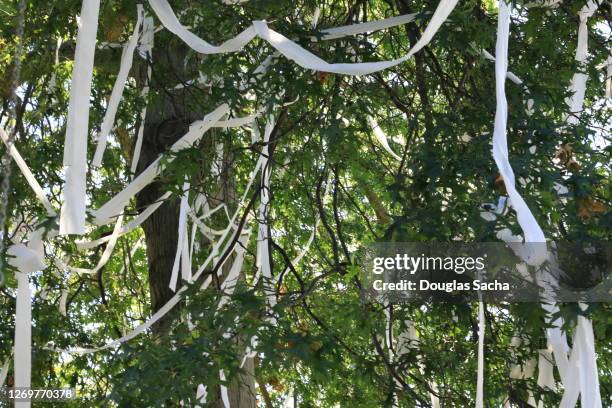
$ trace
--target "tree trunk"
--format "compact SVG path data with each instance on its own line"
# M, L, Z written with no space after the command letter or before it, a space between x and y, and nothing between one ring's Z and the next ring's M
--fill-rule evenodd
M187 81L191 76L187 74L184 62L187 53L185 47L173 47L168 49L154 48L154 67L150 90L156 93L156 98L149 105L145 122L142 150L137 169L137 173L141 172L161 154L188 131L190 123L203 117L206 112L198 111L196 106L190 106L191 100L189 93L193 91L186 87L179 90L173 89L177 83ZM158 310L175 294L170 290L169 285L178 239L179 199L169 199L142 224L144 231L147 250L151 304L153 312ZM231 408L256 408L253 360L249 359L244 366L245 374L234 380L228 390ZM224 155L224 173L220 178L222 182L219 193L216 198L232 207L235 201L230 160ZM141 209L156 201L167 189L159 180L144 188L137 196L137 204ZM172 322L166 318L159 321L154 327L155 332L162 336L168 334ZM223 407L219 389L208 398L214 400L210 406ZM173 75L164 75L169 71ZM211 142L210 147L214 148Z
M177 198L170 198L142 224L145 235L148 262L151 305L153 313L158 310L175 294L170 290L169 285L178 239L179 202ZM154 74L151 83L151 90L157 94L148 107L144 127L142 150L137 167L137 173L144 171L159 155L163 153L188 130L189 117L186 104L182 103L181 92L166 92L171 86L163 75L161 79ZM164 70L182 66L179 62L184 56L184 51L177 49L168 50L155 48L154 55L155 66L162 65ZM155 181L142 190L136 197L138 207L142 209L156 201L166 190L160 181ZM167 319L161 319L154 327L154 331L162 335L168 332L169 326Z

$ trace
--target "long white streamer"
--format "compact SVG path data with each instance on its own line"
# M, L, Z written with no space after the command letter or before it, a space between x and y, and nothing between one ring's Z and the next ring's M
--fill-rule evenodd
M184 256L185 241L187 238L187 212L189 207L188 204L188 193L190 186L189 182L185 182L182 189L183 193L180 203L178 226L178 232L177 247L169 284L170 289L175 292L178 279L179 267L184 275L185 273L184 269L185 265L180 263Z
M586 73L578 72L573 75L570 87L571 96L566 101L569 107L569 114L567 118L567 123L573 125L579 123L579 116L582 111L586 88L586 84L588 77ZM579 16L580 22L578 32L578 42L576 50L575 59L581 65L585 63L588 55L588 30L587 21L594 13L598 6L597 1L591 0L579 11Z
M402 25L414 21L418 13L413 13L389 18L385 19L339 27L330 28L321 30L322 38L324 40L331 40L349 36L372 32Z
M544 234L531 212L515 187L515 177L508 158L507 135L506 131L507 119L507 104L505 92L505 80L507 75L509 31L510 25L510 7L505 0L499 0L499 8L497 34L495 65L496 91L496 110L493 140L493 156L505 184L511 202L517 214L517 218L525 237L525 242L545 242ZM524 261L534 264L541 264L545 258L532 254L526 253ZM477 389L482 389L480 367L480 349L479 351L479 369ZM477 407L482 407L482 400L477 400Z
M555 349L555 356L565 390L560 407L565 408L574 407L580 393L582 406L597 408L602 407L599 385L593 335L592 323L583 316L579 316L574 337L574 346L568 362L567 355L568 349L564 333L559 329L560 323L556 325L552 344ZM583 109L584 98L588 76L578 71L573 77L570 86L571 95L566 102L569 108L569 113L566 120L569 125L577 124ZM597 1L591 0L579 11L578 43L576 50L575 59L581 65L585 63L588 55L588 30L587 21L594 13L598 6Z
M161 170L161 157L157 159L131 182L128 186L106 203L99 209L93 212L96 225L103 225L109 223L113 217L119 214L131 198L154 180ZM229 108L227 104L223 104L205 116L203 120L193 123L190 127L190 129L183 137L173 144L170 150L176 152L190 146L202 137L204 133L212 127L214 123L229 112ZM171 162L174 158L170 156L166 159Z
M113 252L122 229L124 215L122 213L117 219L113 231L108 240L108 244L105 248L103 253L97 264L93 269L81 268L76 267L68 266L68 269L73 272L81 274L95 274L99 272L106 264L110 258Z
M553 371L553 359L552 350L548 349L539 350L538 369L538 376L537 383L539 387L551 390L553 390L556 388Z
M60 234L81 234L85 233L86 203L87 145L88 137L89 106L98 21L99 5L99 0L83 0L78 31L74 65L72 77L64 151L65 180L64 191L64 202L62 206L60 220Z
M221 309L229 301L229 297L232 295L239 280L243 265L246 251L245 249L250 238L250 232L239 237L239 243L236 247L235 252L235 258L229 271L226 278L225 278L220 287L223 294L217 307L217 310Z
M379 142L387 152L397 160L401 162L401 157L394 152L389 145L386 135L375 120L371 117L368 117L368 122L372 130L374 135Z
M15 244L8 248L7 252L9 256L8 263L17 269L15 275L18 285L17 290L14 343L15 345L14 386L29 388L31 384L31 368L32 364L31 341L31 317L32 303L29 282L29 274L46 269L44 261L44 251L42 243L42 230L37 230L31 234L30 241L27 245L23 244ZM30 401L17 401L14 407L27 408L31 406Z
M143 23L142 33L140 39L140 45L138 50L144 59L149 59L147 69L146 83L141 91L141 97L145 102L145 106L142 108L140 116L140 122L133 154L130 170L132 174L135 174L141 153L144 134L144 128L148 103L148 95L152 72L152 69L150 63L152 60L152 51L154 44L154 37L155 29L153 19L152 17L146 16Z
M28 274L20 271L16 275L18 284L16 306L15 331L15 359L16 363L14 369L15 374L14 383L14 387L24 387L29 388L31 385L31 366L32 362L31 347L31 308L32 308ZM30 401L22 402L15 402L15 407L26 408L31 406Z
M612 98L612 55L610 56L609 56L604 65L606 66L606 72L605 93L605 97L608 99Z
M225 385L221 385L220 388L221 397L225 408L231 408L230 406L228 389ZM220 380L223 382L227 381L223 370L220 370Z
M298 254L292 261L292 266L297 266L303 258L307 253L311 246L314 241L318 227L320 223L320 219L317 215L313 228L309 237L302 249Z
M142 222L164 202L161 202L153 204L133 221L127 228L123 229L123 214L120 215L116 221L112 235L103 239L108 241L108 244L104 251L102 256L97 265L92 269L77 268L73 267L68 267L71 272L75 272L81 274L95 274L107 263L111 256L118 238L122 235L123 231L135 228L134 224L138 225ZM188 250L185 242L183 242L183 234L179 234L180 238L179 245L177 249L177 254L182 261L183 278L190 278L190 270ZM175 272L173 267L173 274L171 280L170 287L176 286L176 281L175 274L178 273L178 268ZM132 165L136 164L136 159L134 156L132 160ZM124 203L119 212L123 212L126 203ZM184 221L180 226L186 228ZM177 268L178 263L175 262L175 268ZM206 117L202 122L206 123ZM185 256L180 257L181 254ZM180 139L177 143L181 142Z
M9 153L22 173L38 199L42 204L51 218L57 215L53 207L49 201L42 188L36 179L13 143L8 144L8 136L2 127L0 125L0 137L6 146L9 147Z
M192 274L192 268L190 246L189 235L189 231L187 221L185 221L185 236L183 240L182 252L181 257L181 276L183 280L187 282L191 282Z
M120 63L120 68L112 90L111 95L105 115L102 123L100 132L97 138L97 146L92 163L95 168L101 166L104 150L105 152L107 138L113 127L117 110L128 78L128 75L132 65L134 52L138 43L139 33L144 13L144 10L141 4L137 4L137 21L134 27L134 30L127 43L124 47Z
M405 61L429 43L440 27L454 8L458 0L441 0L422 36L416 44L411 48L407 54L398 59L379 62L355 63L344 63L330 64L275 31L270 29L264 21L256 21L237 36L225 42L219 46L214 46L192 33L179 22L171 7L166 0L148 0L151 6L164 26L179 37L189 46L196 51L205 54L213 54L235 52L240 50L257 36L265 40L282 54L304 68L347 75L364 75L392 67Z
M197 279L197 276L201 275L211 260L218 256L218 252L224 253L228 251L232 242L236 237L238 230L234 227L236 219L238 215L238 210L244 206L247 194L248 194L257 174L262 167L263 158L260 157L253 170L242 197L239 201L238 208L230 219L228 225L219 239L213 247L211 253L204 263L199 267L194 276L194 279ZM226 243L222 250L220 250L222 244L225 240L230 231L234 231L230 239ZM209 283L212 278L209 276L205 282Z
M477 378L476 401L475 408L484 408L483 396L484 392L484 340L486 327L484 309L484 304L482 300L482 293L478 292L479 300L479 307L478 312L479 320L478 343L478 355Z
M508 154L506 137L507 104L505 99L504 80L507 74L507 46L509 33L510 9L504 0L499 1L499 10L498 33L496 51L496 85L497 107L495 125L493 155L504 181L513 206L516 210L519 223L524 232L526 242L545 242L543 233L522 198L515 189L514 175L508 161ZM568 347L561 327L562 323L557 319L551 328L547 329L547 334L549 342L552 347L562 381L566 388L564 399L565 407L574 406L577 395L575 373L581 373L589 363L583 363L579 371L572 371L567 358ZM545 254L536 253L531 259L531 263L540 264ZM556 306L544 302L543 307L550 315L557 310ZM592 372L588 375L590 387L597 383L595 370L595 381L592 377ZM576 360L582 353L580 347L571 354ZM598 395L599 391L590 388L588 392L583 392L589 395ZM583 338L578 337L576 343L580 345L589 342ZM587 352L582 360L592 356ZM591 366L595 366L593 353ZM588 329L580 332L588 334ZM577 335L588 337L587 334Z
M493 142L493 156L502 176L512 204L515 209L519 223L524 233L526 242L545 242L544 234L522 198L516 190L514 174L508 160L508 152L506 136L507 108L507 103L505 95L505 80L507 73L507 56L510 20L510 6L503 0L499 0L499 7L495 65L496 77L496 100L497 104ZM555 351L555 358L561 361L562 339L560 330L556 327L554 331L548 329L549 340ZM559 361L560 373L563 379L565 372L563 363ZM552 332L556 336L549 336Z
M171 192L167 192L160 196L155 202L151 204L143 211L121 228L118 234L118 237L122 236L132 231L137 228L164 203L166 199L170 197ZM78 249L90 249L109 241L113 238L113 234L91 241L77 241L76 244Z
M105 242L109 242L101 258L96 267L90 270L65 266L71 272L93 274L97 273L109 260L119 237L134 229L147 219L162 203L168 193L160 201L152 204L126 226L123 226L123 214L116 220L112 235L90 242L77 242L77 247L81 249L94 247ZM143 6L137 5L138 19L134 32L128 44L124 49L124 53L122 57L120 72L117 79L105 119L111 114L113 118L108 120L111 126L114 120L114 116L123 88L132 61L134 49L137 44L139 27L144 16ZM153 44L153 18L147 17L144 22L141 47L144 54L150 56ZM131 164L131 173L134 174L140 156L146 111L146 104L141 113L141 125L138 131L137 140ZM69 290L63 289L60 301L59 312L66 316L66 302ZM151 71L150 65L147 71L147 82L141 94L145 99L148 94ZM129 61L125 60L129 52Z
M578 316L578 321L574 338L574 345L570 359L569 366L573 378L565 386L565 391L559 408L573 408L577 402L578 394L580 394L582 407L602 408L596 361L593 330L591 321L583 316Z
M160 198L150 205L142 212L131 221L123 227L119 233L119 237L132 231L142 224L154 212L158 209L171 194L171 192L165 192ZM109 241L113 235L111 235L91 241L79 241L75 243L79 249L87 249L95 247ZM224 121L216 122L212 127L226 127L243 126L245 118L237 118ZM137 157L135 154L132 161L132 166L135 171L135 165L137 162Z
M61 291L61 293L59 301L58 310L62 316L67 316L67 301L69 293L69 292L68 288L66 288Z
M240 50L254 38L256 34L252 26L250 26L236 37L229 40L218 46L214 46L210 44L191 32L181 24L167 1L163 0L149 0L150 5L164 26L170 31L179 37L197 52L205 54L215 54L233 52Z
M495 66L496 76L496 99L497 103L493 141L493 157L502 176L512 204L517 214L518 221L525 235L526 242L546 242L543 232L523 199L515 187L515 176L508 158L507 133L506 129L507 119L507 104L505 92L505 79L507 74L508 56L508 45L510 18L510 6L503 0L499 0L498 30L497 37ZM541 262L539 254L535 254L530 260L535 263Z
M199 384L196 391L196 399L201 403L206 403L207 395L208 395L207 391L207 387L202 384Z
M506 76L509 80L518 85L522 85L523 81L520 78L510 71L507 71ZM481 52L484 57L488 60L494 62L495 62L495 57L489 53L489 52L482 48Z
M530 2L525 4L525 7L530 8L544 7L553 8L558 6L558 4L563 0L536 0L538 1Z
M263 141L263 146L261 155L262 159L261 186L259 213L258 219L259 227L257 241L257 266L261 273L264 279L263 286L266 294L268 307L274 307L276 303L275 293L271 283L272 278L269 248L269 242L270 234L268 221L270 193L271 162L269 159L269 151L270 137L275 125L274 118L270 115L266 124Z

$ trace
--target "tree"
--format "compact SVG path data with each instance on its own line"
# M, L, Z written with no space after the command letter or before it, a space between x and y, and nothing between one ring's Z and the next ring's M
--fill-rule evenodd
M45 246L49 268L30 277L34 293L33 328L33 387L77 386L80 398L67 406L194 406L198 384L207 386L209 405L222 406L222 386L228 386L231 407L276 406L293 395L301 406L430 406L430 394L437 394L444 408L473 405L477 364L478 316L476 302L385 305L361 300L360 250L373 242L406 242L497 241L500 229L522 233L513 212L486 221L479 206L506 194L490 151L495 105L494 64L482 56L482 49L495 53L497 2L461 1L431 42L408 61L382 72L353 77L308 70L279 55L263 40L253 40L241 52L205 55L194 52L168 30L157 31L152 55L136 54L101 167L88 171L88 207L95 210L123 189L131 179L130 164L139 127L145 128L137 175L162 154L163 172L125 208L130 220L169 191L173 193L141 226L120 237L112 259L94 275L70 273L53 261L58 259L86 269L97 263L105 246L83 250L75 242L109 236L113 225L99 226L83 237L52 237ZM577 125L566 126L568 84L580 65L573 59L577 42L578 12L587 1L563 2L556 8L532 7L517 1L510 39L509 67L524 83L507 83L509 152L521 192L549 240L608 241L610 228L609 102L604 97L606 49L610 10L602 5L589 20L589 58L584 69L589 75L584 110ZM401 56L420 39L438 2L416 1L296 2L257 0L231 5L209 0L202 2L171 1L182 24L215 45L237 35L254 21L266 20L269 26L327 61L341 62L390 60ZM57 209L63 187L62 154L80 1L31 1L27 2L22 71L15 118L9 118L7 98L0 116L3 126L17 128L15 144ZM539 389L536 378L509 379L512 365L528 362L546 344L544 311L530 303L487 306L485 400L489 406L500 406L508 396L515 406L526 406L530 393L547 406L558 406L563 392ZM119 67L121 48L135 27L137 1L102 1L90 109L90 135L98 134ZM148 332L107 351L71 356L44 348L94 347L124 335L175 296L169 286L177 249L181 199L185 181L189 181L188 203L222 209L189 225L192 274L210 257L214 259L194 283L178 282L185 290L181 302ZM43 222L53 226L19 171L12 172L5 242ZM594 324L603 402L610 398L609 303L593 304L584 312L574 304L562 305L561 312L570 327L579 314L586 314ZM195 146L172 153L168 148L189 130L190 124L227 102L235 119L262 112L252 126L210 129ZM415 20L387 30L324 41L320 29L375 20L417 12ZM12 271L7 270L1 299L0 356L8 359L12 347L16 284ZM15 4L2 1L0 13L12 18L0 19L0 78L8 78L15 48ZM268 226L272 279L257 280L262 193L271 197L264 213ZM415 326L420 340L391 359L386 313L397 340ZM243 248L245 258L235 290L223 284ZM374 135L368 117L377 122L400 161L388 154ZM258 173L249 181L261 156L268 160L269 188ZM236 217L217 254L210 254L233 213ZM508 358L514 336L524 337L523 347ZM241 368L248 346L257 352ZM251 237L242 249L239 237L250 230ZM0 92L8 97L9 83L1 79ZM66 315L57 312L65 293ZM261 137L272 120L268 143ZM146 105L147 114L143 124L139 114ZM270 289L278 303L270 305ZM256 70L267 60L268 70ZM202 206L195 218L207 214ZM199 290L208 278L211 286ZM568 192L558 194L560 183Z

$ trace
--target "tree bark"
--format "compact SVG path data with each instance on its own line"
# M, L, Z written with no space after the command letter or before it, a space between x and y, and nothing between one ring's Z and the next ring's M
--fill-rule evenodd
M169 287L170 278L178 241L178 229L179 207L178 199L170 198L155 211L142 225L145 235L149 274L149 284L152 312L159 310L174 294ZM158 93L148 107L144 127L142 150L136 170L137 174L142 172L188 130L189 118L186 104L182 103L181 92L166 91L171 86L165 78L154 75L151 81L151 91ZM154 64L163 66L164 70L176 67L181 68L180 62L184 57L184 50L176 48L170 50L156 48L154 52ZM142 190L136 197L138 207L142 209L156 201L166 190L160 181L155 181ZM167 319L161 319L153 328L156 333L162 335L167 333L169 326Z

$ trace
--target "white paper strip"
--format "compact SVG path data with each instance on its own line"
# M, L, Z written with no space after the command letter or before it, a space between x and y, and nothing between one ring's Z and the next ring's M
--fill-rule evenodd
M144 18L142 33L140 39L140 45L138 50L142 57L148 60L146 83L141 91L141 98L145 101L145 105L141 111L140 118L140 123L137 134L137 137L132 157L132 161L130 169L131 173L135 174L141 153L144 133L144 128L148 103L148 99L149 87L151 79L152 71L151 65L152 61L152 51L154 44L154 34L155 30L153 18L148 16Z
M505 93L505 80L507 73L507 65L510 18L510 6L503 0L499 0L499 7L495 66L496 74L496 98L497 104L493 142L493 156L502 176L512 204L517 214L517 218L524 233L526 242L545 242L544 234L524 201L515 188L515 177L508 159L507 137L506 133L507 113L507 103ZM564 347L564 336L559 327L547 330L549 341L555 351L555 358L558 362L562 379L565 375L566 357ZM525 254L524 260L529 263L540 264L547 258L544 254L533 253L535 254ZM553 307L544 303L543 307Z
M119 215L127 203L131 198L154 180L161 170L160 162L161 157L154 161L151 165L140 174L123 190L106 203L99 209L93 212L96 225L103 225L109 223L113 217ZM229 109L228 104L223 104L207 115L206 115L202 121L194 122L191 126L189 131L170 148L171 152L176 152L182 149L189 147L202 137L204 133L212 127L220 118L228 113ZM174 159L170 155L167 159L171 161Z
M11 143L9 153L22 173L38 199L46 209L47 213L51 218L57 215L53 207L44 193L42 188L37 181L15 146L14 143ZM8 140L9 138L4 129L0 125L0 137L6 146L8 147Z
M314 241L318 227L320 222L320 218L318 217L317 217L312 231L306 243L296 257L292 260L292 264L294 267L298 265L307 253L311 246ZM279 273L279 279L281 275Z
M612 98L612 56L609 56L605 64L606 68L605 97L608 99Z
M372 117L368 117L368 122L376 138L386 151L397 160L401 162L401 157L394 152L389 145L387 137L378 124Z
M195 209L191 209L188 211L188 215L193 222L207 239L214 242L215 235L223 235L225 230L217 230L213 229L204 223L202 220L208 218L221 209L225 210L228 220L231 218L227 214L227 206L224 204L220 204L216 207L214 209L210 210L207 202L204 207L205 209L202 215L198 217ZM235 229L239 228L235 224L230 227Z
M68 289L71 277L74 272L70 270L67 265L71 259L67 256L64 260L56 259L54 261L55 266L56 264L57 269L63 271L66 275L65 279L63 279L65 287L62 290L60 296L58 305L58 309L59 313L63 316L67 316L67 301L69 293L69 289ZM56 272L56 276L62 280L62 274Z
M565 391L559 408L573 408L576 404L579 393L581 397L581 406L587 407L600 408L602 407L596 362L593 332L591 321L582 316L578 316L578 322L574 336L574 344L569 363L569 368L570 376L565 384Z
M178 226L178 230L177 249L175 255L171 276L169 283L169 288L175 293L178 279L179 268L185 265L181 265L181 259L184 252L185 242L187 231L186 232L187 224L187 212L189 207L187 202L188 198L188 193L190 186L188 182L185 182L182 189L183 193L180 202Z
M522 85L523 81L520 78L510 71L507 71L506 76L509 80L518 85ZM495 57L489 53L489 52L484 49L481 50L483 56L488 60L494 62L495 62Z
M206 238L211 241L215 239L215 235L222 235L225 230L215 230L211 228L194 215L192 211L188 214L195 225Z
M52 347L45 347L47 350L72 354L89 354L113 348L136 337L147 330L169 312L182 300L182 294L188 287L184 286L179 288L175 295L155 313L145 322L138 326L127 334L115 340L108 342L102 346L91 348L86 348L78 347L67 349L60 349ZM211 254L192 279L197 280L205 270L206 267L214 257ZM227 228L225 236L221 237L216 243L216 251L213 248L213 253L217 252L220 245L224 242L227 235L231 229ZM201 290L206 289L212 281L210 275L202 285ZM234 220L242 206L239 206L233 218Z
M555 390L556 388L553 371L553 358L552 351L548 349L539 350L538 369L538 376L537 383L539 387L551 390Z
M187 282L191 282L192 274L192 268L190 250L189 231L187 221L185 223L185 236L183 240L182 252L181 257L181 278Z
M583 316L578 316L578 323L576 329L575 341L580 343L580 353L577 359L580 366L579 375L581 394L581 406L585 407L602 408L596 359L593 329L591 321Z
M17 269L15 275L18 285L17 289L14 344L15 359L14 372L14 387L22 387L29 388L31 384L31 364L32 360L31 347L31 325L32 321L31 314L32 305L29 281L29 274L37 271L44 270L46 266L44 262L44 250L42 244L42 231L38 230L31 234L29 245L19 244L13 245L7 249L8 263ZM31 407L30 401L15 401L15 407L26 408Z
M28 277L27 273L17 272L16 276L18 283L16 306L15 329L15 359L16 363L14 366L14 387L24 387L29 388L31 385L31 338L31 296ZM31 405L29 401L25 402L15 402L15 407L25 408L29 408Z
M413 322L409 320L404 321L406 328L397 336L396 347L396 355L400 357L408 352L412 349L418 348L418 334ZM438 385L433 381L428 383L431 390L430 394L431 408L440 408L440 401L436 394L438 393ZM425 375L425 366L423 362L423 356L419 354L417 356L417 364L422 375Z
M166 192L159 198L155 202L151 204L143 211L120 229L118 236L122 236L132 231L137 228L165 202L170 196L172 192ZM112 234L92 241L80 241L76 242L77 248L82 249L90 249L109 241L113 236Z
M484 388L484 342L486 326L484 310L484 304L482 300L482 293L478 292L479 300L479 305L478 314L479 320L478 343L478 353L477 376L476 405L475 403L476 408L484 408L483 398Z
M231 408L230 406L228 390L226 386L222 385L220 385L220 387L221 397L225 408ZM220 376L220 380L223 382L227 381L223 370L220 370L219 374Z
M230 297L234 292L236 286L241 276L242 268L243 267L246 250L250 237L250 232L243 235L239 238L238 244L235 248L235 257L229 272L224 280L221 284L220 289L223 294L217 307L217 311L221 309L228 302Z
M385 344L387 348L389 356L389 362L394 365L394 356L395 358L394 349L393 322L391 314L391 307L388 301L383 301L383 311L385 315L386 324L385 325ZM392 406L394 407L398 406L398 400L396 391L392 388L392 396L391 394L392 402ZM394 378L395 385L401 389L401 384L397 378Z
M7 249L8 263L23 274L26 274L45 269L45 264L43 260L43 256L41 256L28 245L22 244L21 243L12 245Z
M373 32L406 24L414 21L418 13L413 13L374 21L333 28L323 29L321 31L323 41L324 40L331 40L354 35Z
M156 32L153 17L149 16L145 11L145 16L143 23L143 27L139 42L138 51L142 58L147 59L152 59L152 50L154 46L154 33Z
M206 403L207 395L207 387L202 384L199 384L197 388L196 395L196 399L201 403Z
M89 104L98 21L99 5L99 0L83 0L80 18L71 87L64 150L65 181L64 190L64 201L61 212L60 223L60 234L83 234L85 230L86 208L86 187Z
M61 349L50 347L45 347L47 350L72 354L90 354L112 348L132 339L144 332L171 310L174 306L180 302L183 289L182 287L169 301L146 321L124 336L122 337L107 343L102 346L94 348L81 348Z
M579 393L581 397L581 406L586 407L600 408L602 406L599 385L596 358L594 348L594 339L592 325L590 321L582 316L578 316L578 322L574 338L574 346L568 363L565 352L555 350L555 360L559 357L563 364L558 366L560 371L566 371L562 376L562 380L565 390L560 407L564 408L575 407ZM573 125L578 123L582 111L588 76L579 72L574 75L570 87L571 96L567 101L569 108L569 113L567 117L567 123ZM579 16L580 22L578 32L578 41L575 58L581 65L585 63L588 55L588 31L587 20L594 14L599 4L592 0L580 9ZM558 337L562 336L565 343L565 335L559 329L553 333ZM562 343L556 347L561 348L567 345Z
M100 132L97 138L97 146L92 163L93 167L98 167L102 164L102 159L106 146L107 139L113 127L118 106L123 94L128 75L132 65L134 52L138 42L140 27L141 26L144 12L142 5L138 3L137 8L137 21L134 27L134 30L128 41L124 47L120 63L120 69L113 87L104 118L102 123Z
M539 1L530 2L525 4L525 7L530 8L543 7L547 7L552 8L557 7L561 0L537 0Z
M68 289L63 289L60 296L58 308L59 313L63 316L67 316L67 301L69 293Z
M239 127L248 125L261 115L258 113L244 117L234 118L222 121L219 121L212 126L218 128L222 128Z
M197 52L205 54L213 54L233 52L240 50L254 38L256 34L252 26L250 26L236 37L225 42L219 46L214 46L210 44L191 32L179 22L170 5L164 0L149 0L150 5L162 23L168 30L176 35Z
M306 243L298 254L292 261L292 265L295 267L300 263L309 250L316 236L317 230L320 223L320 218L318 213L315 219L314 227ZM322 198L323 202L328 195L330 189L331 183L326 183L325 191ZM287 266L282 274L278 274L277 280L284 276L288 270L290 266Z
M507 72L507 65L510 16L510 6L503 0L499 0L499 6L498 27L495 64L496 76L496 97L497 105L493 141L493 157L502 176L512 204L517 214L517 219L524 233L526 242L546 242L543 232L523 199L515 187L515 176L508 159L508 152L506 126L507 122L507 104L505 92L505 80ZM535 252L529 260L535 263L540 263L544 260L541 254Z
M117 219L114 227L113 232L110 237L102 255L99 261L96 266L92 269L80 268L76 267L68 266L68 269L73 272L81 274L95 274L104 267L110 258L113 252L121 231L123 223L124 216L120 215Z
M130 169L130 170L133 175L136 171L138 162L139 162L142 146L144 134L145 121L146 119L147 105L141 110L140 119L140 124L138 129L136 142L134 148L132 163ZM149 83L151 76L151 67L148 67L147 74L147 85L144 86L141 92L141 98L146 101L148 96L149 90Z
M392 67L405 61L429 43L442 24L454 8L458 0L441 0L422 36L407 54L399 59L379 62L330 64L275 31L270 29L264 21L256 21L239 35L225 42L219 46L213 46L188 30L180 23L166 0L149 0L151 6L164 26L179 37L189 46L196 51L206 54L211 54L235 52L240 50L257 35L268 42L282 54L304 68L347 75L364 75Z
M567 118L567 124L574 125L579 122L579 116L582 111L586 88L586 83L588 78L587 74L578 72L573 75L570 87L571 96L566 101L569 107L569 114ZM597 1L591 0L579 11L579 16L580 22L578 32L578 41L575 58L581 65L586 61L588 54L588 30L587 21L594 13L598 6Z
M245 204L246 197L249 192L257 174L262 167L263 158L260 155L259 159L250 175L250 178L245 188L243 195L239 201L237 209L230 219L228 225L224 231L222 236L217 240L213 247L209 256L205 261L198 269L194 275L194 280L203 273L210 262L220 253L224 253L228 251L231 244L235 239L238 232L237 228L233 228L238 215L239 211ZM222 249L220 249L222 244L226 239L230 231L234 231L233 232L230 238ZM208 277L204 284L210 283L211 277Z
M314 11L311 23L311 27L315 29L318 24L318 23L321 13L321 9L318 7L316 7Z
M274 117L269 116L266 124L263 141L263 146L261 154L262 162L261 182L260 203L258 214L258 222L259 226L257 240L257 266L261 273L264 279L263 285L267 300L268 308L276 306L276 300L275 291L273 287L270 259L269 246L269 240L270 234L268 221L270 193L271 162L269 159L269 151L270 137L275 125Z

